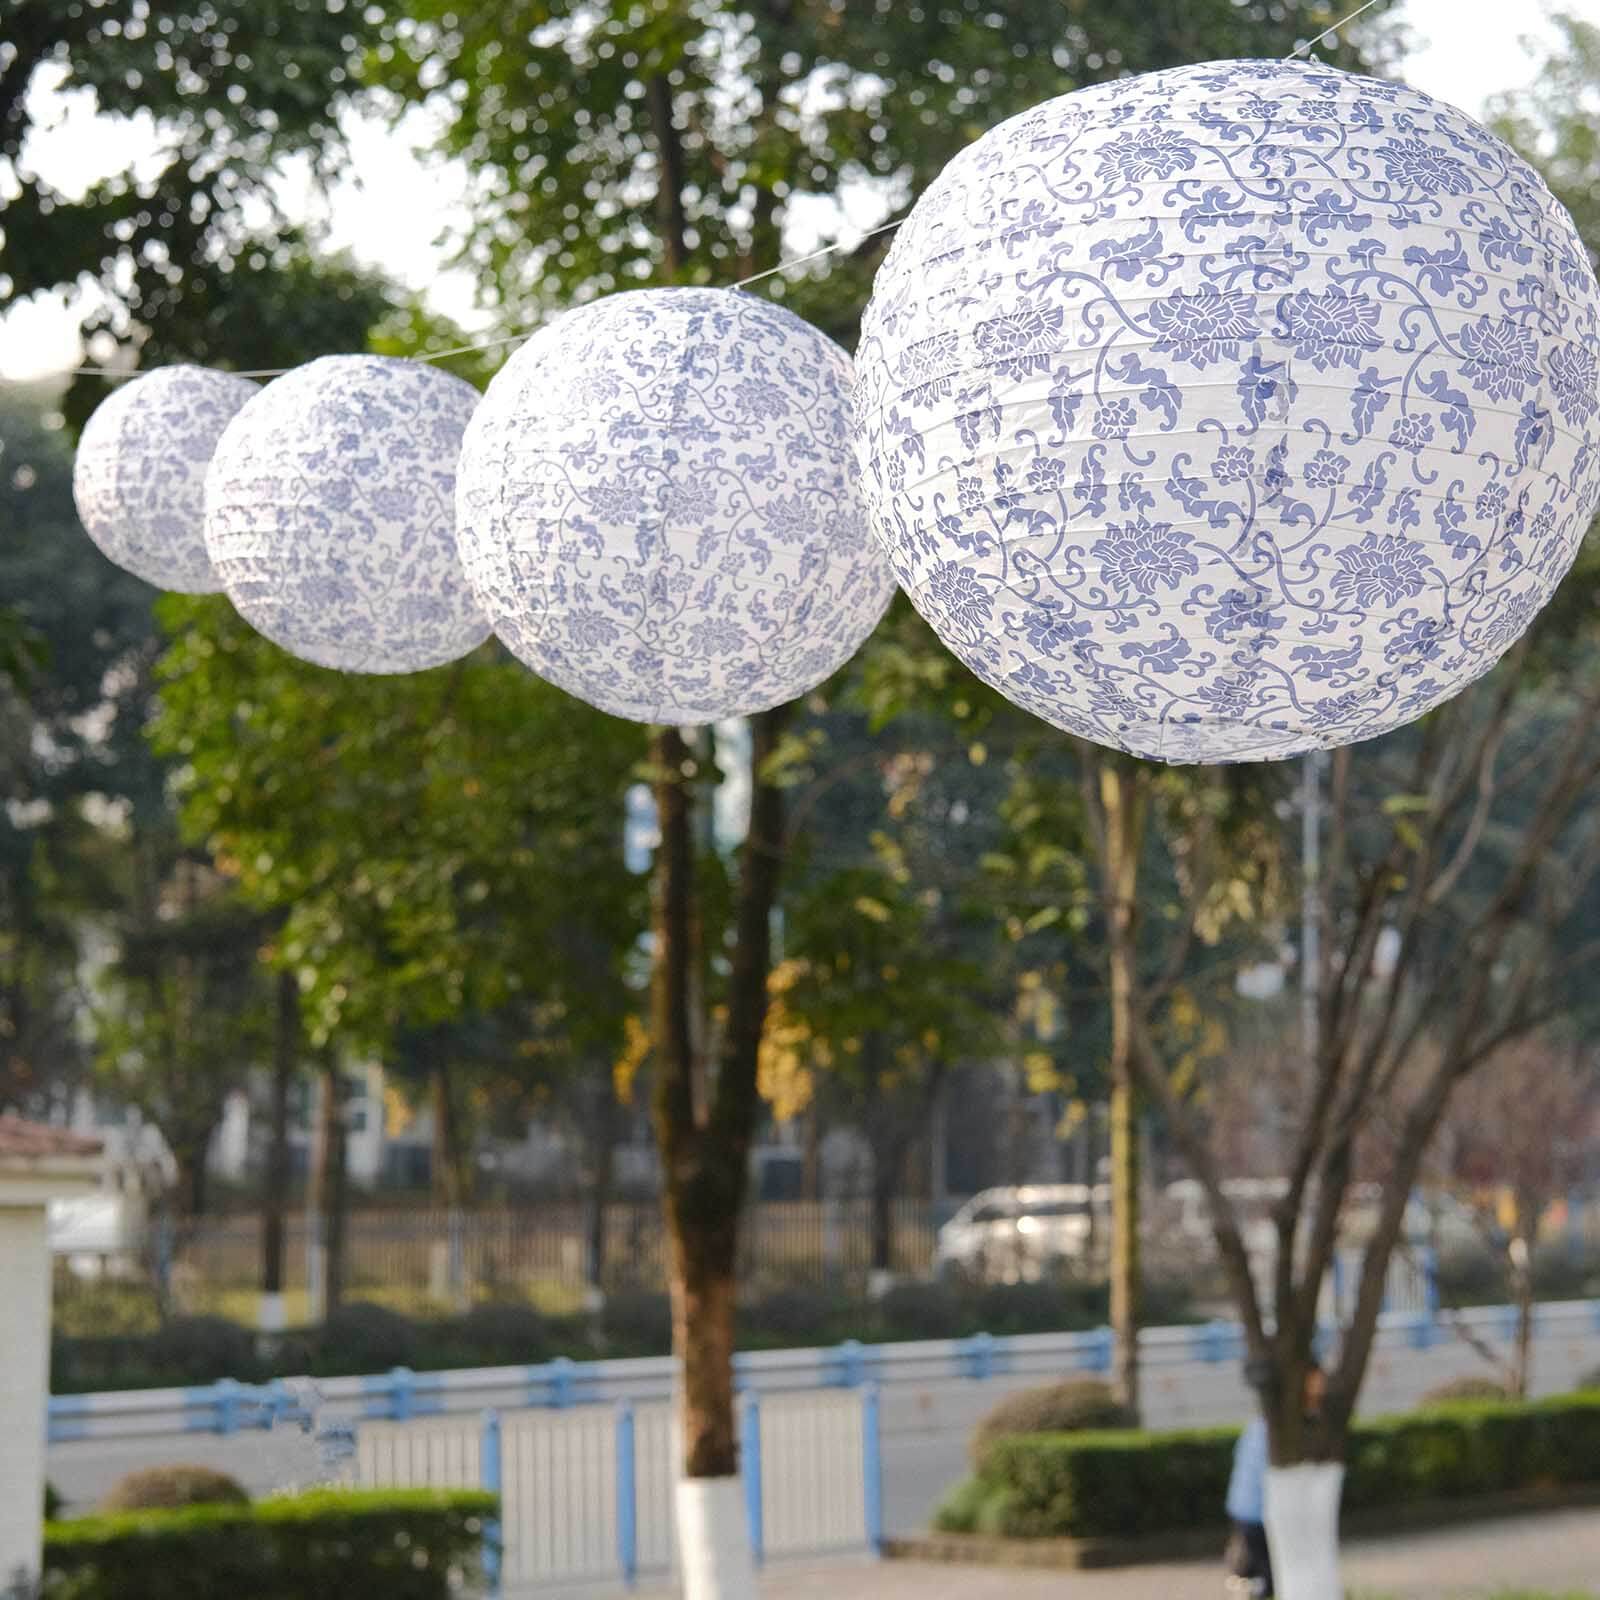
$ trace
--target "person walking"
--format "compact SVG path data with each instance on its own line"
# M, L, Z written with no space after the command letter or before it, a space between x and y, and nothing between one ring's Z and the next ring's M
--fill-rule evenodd
M1265 1476L1269 1457L1266 1419L1259 1414L1249 1421L1237 1440L1226 1498L1226 1512L1232 1526L1225 1557L1229 1593L1254 1600L1270 1600L1274 1593L1269 1547L1264 1522Z

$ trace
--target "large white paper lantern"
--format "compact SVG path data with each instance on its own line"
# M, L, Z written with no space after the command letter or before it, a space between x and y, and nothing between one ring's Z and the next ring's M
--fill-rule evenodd
M203 531L205 473L221 434L238 410L258 391L255 383L228 373L188 364L157 369L120 385L91 415L80 437L74 465L73 490L79 517L88 535L110 560L157 587L181 593L213 593L221 587L208 558Z
M1569 567L1597 503L1597 288L1571 220L1528 165L1467 116L1412 89L1305 63L1223 62L1122 80L1060 98L1002 124L958 155L913 209L876 281L858 356L857 439L872 517L905 589L948 646L983 679L1057 727L1129 752L1174 761L1274 758L1376 735L1422 714L1487 670L1525 629Z
M462 573L453 528L456 461L463 432L480 396L471 385L433 366L411 360L347 355L320 358L277 379L241 410L218 444L206 486L206 544L218 577L236 608L257 630L296 657L351 673L400 673L420 670L458 659L483 642L490 631Z
M667 288L623 293L569 312L523 345L491 384L463 442L457 523L463 561L496 634L535 672L597 707L632 720L694 725L774 707L808 691L850 658L881 616L895 588L888 564L867 529L850 448L848 358L814 327L764 299L728 290Z

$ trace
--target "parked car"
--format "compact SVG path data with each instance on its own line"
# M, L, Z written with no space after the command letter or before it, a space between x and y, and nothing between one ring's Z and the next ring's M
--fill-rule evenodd
M1059 1184L994 1188L980 1192L967 1201L938 1232L934 1264L941 1275L956 1272L984 1281L1005 1282L1036 1281L1063 1266L1087 1264L1096 1230L1104 1231L1109 1215L1109 1190L1103 1185Z

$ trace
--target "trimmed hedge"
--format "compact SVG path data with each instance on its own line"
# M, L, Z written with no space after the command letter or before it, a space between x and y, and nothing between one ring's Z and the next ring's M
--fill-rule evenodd
M975 1468L980 1470L989 1447L1002 1438L1028 1434L1052 1434L1131 1429L1135 1420L1130 1412L1119 1403L1109 1385L1095 1378L1076 1378L1013 1393L995 1405L977 1425L969 1442L969 1454Z
M1447 1380L1424 1393L1418 1403L1419 1410L1464 1403L1502 1402L1515 1399L1504 1383L1490 1377L1478 1375L1468 1375Z
M943 1532L984 1532L1010 1537L1126 1538L1212 1525L1221 1518L1237 1429L1214 1429L1167 1433L1117 1432L1008 1436L990 1445L976 1479L957 1487L934 1519ZM1343 1505L1352 1509L1454 1499L1522 1490L1600 1483L1600 1394L1588 1392L1529 1404L1475 1403L1358 1423L1350 1431Z
M170 1600L177 1594L257 1600L307 1600L311 1596L381 1597L385 1600L445 1600L480 1571L484 1530L498 1509L494 1495L461 1491L328 1491L263 1500L252 1505L207 1505L179 1510L98 1515L46 1525L41 1600Z
M103 1513L176 1509L198 1505L221 1504L244 1505L251 1499L243 1486L227 1474L204 1465L175 1464L138 1469L121 1477L102 1502L100 1509Z
M671 1347L671 1306L662 1292L628 1291L609 1295L599 1318L545 1316L522 1302L484 1303L459 1318L413 1318L372 1303L350 1300L322 1327L299 1329L261 1342L253 1331L218 1317L181 1318L154 1334L95 1337L58 1335L53 1339L51 1385L54 1394L208 1384L224 1377L257 1384L275 1377L360 1375L403 1365L419 1371L539 1363L561 1354L578 1361L666 1355ZM900 1284L868 1306L838 1289L783 1289L740 1302L738 1341L741 1349L836 1345L848 1339L870 1344L929 1339L1089 1330L1105 1325L1106 1286L1073 1282L973 1286L957 1284ZM1153 1321L1198 1321L1198 1313L1178 1286L1147 1285L1146 1308Z

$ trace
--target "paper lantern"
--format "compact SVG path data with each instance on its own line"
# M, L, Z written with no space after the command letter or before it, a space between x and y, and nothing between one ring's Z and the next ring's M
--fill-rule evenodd
M831 341L793 314L755 296L724 290L665 288L620 294L571 311L525 343L491 384L463 444L458 495L459 539L466 570L496 633L535 672L597 707L632 720L694 725L774 707L810 690L850 657L880 618L895 588L887 563L867 530L849 449L849 360Z
M274 381L241 410L218 444L206 486L206 543L217 575L236 608L257 630L296 657L351 673L396 673L420 670L457 659L483 642L490 632L462 572L453 534L455 469L462 434L480 396L470 384L423 362L367 356L330 356L313 361Z
M204 479L219 437L233 416L258 390L257 384L230 374L187 364L161 368L122 384L93 412L82 432L74 463L73 492L80 520L92 540L111 561L157 587L181 593L211 593L222 587L212 571L204 540Z
M997 127L957 156L913 209L875 283L858 356L857 441L871 514L904 588L947 645L982 679L1059 728L1139 755L1177 761L1275 758L1373 736L1420 716L1487 670L1527 627L1571 563L1597 503L1597 284L1570 219L1523 160L1467 116L1412 89L1306 63L1219 62L1114 82L1056 99Z

